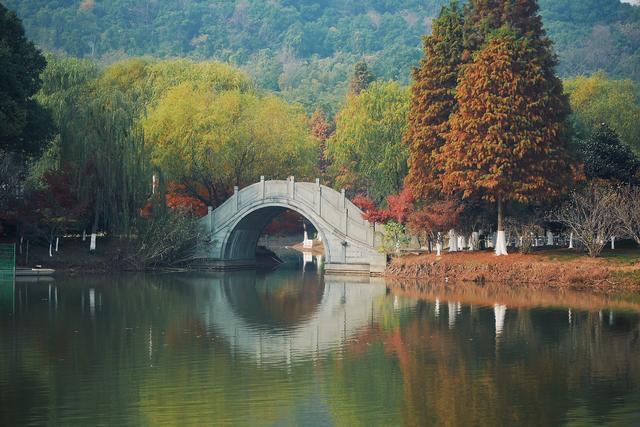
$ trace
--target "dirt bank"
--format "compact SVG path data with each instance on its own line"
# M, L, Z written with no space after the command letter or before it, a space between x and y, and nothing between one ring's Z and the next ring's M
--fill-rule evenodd
M441 258L431 254L405 256L394 259L387 268L386 276L392 278L425 280L432 283L465 282L515 284L525 284L539 288L552 287L562 287L574 289L588 289L601 291L620 290L640 291L640 252L631 255L627 252L597 259L593 259L565 250L557 250L534 253L529 255L512 254L506 257L496 257L490 252L462 253L445 254Z

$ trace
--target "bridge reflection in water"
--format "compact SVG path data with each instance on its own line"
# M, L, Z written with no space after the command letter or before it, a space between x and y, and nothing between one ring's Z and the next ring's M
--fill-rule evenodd
M344 344L364 329L378 321L381 314L376 311L387 293L383 283L366 285L355 283L353 277L343 280L336 276L324 278L308 270L295 275L291 271L273 272L266 275L253 271L246 271L214 276L208 275L201 278L193 278L189 281L197 293L198 309L205 323L228 341L234 353L255 355L258 363L291 363L295 358L306 359L331 351L342 349Z

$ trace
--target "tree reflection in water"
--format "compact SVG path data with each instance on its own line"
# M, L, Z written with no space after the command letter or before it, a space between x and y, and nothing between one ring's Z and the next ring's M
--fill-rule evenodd
M640 318L633 302L583 294L522 292L491 287L423 286L419 296L392 284L388 293L383 283L352 283L348 280L324 279L314 271L284 271L274 274L255 273L125 276L59 279L51 283L18 283L10 304L0 303L0 425L35 424L224 424L263 425L280 424L393 425L464 424L493 425L583 423L588 420L598 423L637 424L640 410Z

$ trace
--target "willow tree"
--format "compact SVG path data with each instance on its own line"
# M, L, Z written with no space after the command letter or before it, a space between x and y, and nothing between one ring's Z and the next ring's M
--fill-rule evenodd
M440 175L441 167L437 164L438 153L445 141L445 135L449 129L449 117L456 109L455 93L463 49L463 17L455 2L448 7L443 7L439 16L434 22L432 34L424 39L424 56L418 68L413 71L413 85L411 91L411 105L408 117L408 125L404 140L409 149L408 165L409 169L405 183L411 190L416 199L423 199L441 191Z
M261 175L274 178L284 178L292 174L308 179L315 175L317 147L317 140L310 135L307 117L298 107L292 106L273 96L264 96L256 93L233 90L220 92L186 82L170 89L155 107L151 108L144 123L145 136L152 146L152 158L154 165L162 171L166 177L185 186L190 194L207 204L215 206L224 201L230 194L235 186L242 186L259 180Z
M507 255L503 221L503 206L506 201L530 202L547 199L559 193L568 177L566 148L567 144L566 117L563 100L558 98L556 90L557 80L547 78L545 57L540 55L534 43L526 37L518 37L506 29L496 34L465 69L458 86L457 98L459 109L450 119L451 128L439 159L444 162L443 187L448 192L462 192L463 197L477 196L497 204L498 216L497 221L498 241L495 252L499 255Z
M327 142L327 148L332 162L330 169L337 185L348 189L355 193L362 192L373 198L378 203L384 200L387 195L398 193L402 187L407 168L406 162L407 156L407 149L402 143L402 138L405 131L409 102L407 90L401 87L395 82L375 82L357 96L350 96L345 107L336 116L336 132Z
M148 157L141 128L136 122L140 107L122 91L101 81L95 66L89 62L73 59L61 59L51 58L43 76L43 86L38 96L39 101L51 110L59 132L52 150L57 153L57 158L47 167L73 173L74 177L74 190L79 196L79 203L90 206L93 236L99 228L119 233L127 233L131 230L139 209L148 195L150 174Z

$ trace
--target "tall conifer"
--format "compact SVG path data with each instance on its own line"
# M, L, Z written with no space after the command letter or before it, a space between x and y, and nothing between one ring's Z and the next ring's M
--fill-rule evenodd
M526 37L518 37L508 30L502 30L489 41L484 49L477 54L473 62L466 66L458 85L457 97L459 109L450 119L451 130L447 135L447 141L441 150L440 159L445 165L443 177L444 188L450 192L462 191L464 197L479 196L486 200L498 202L498 243L496 249L498 255L506 254L502 216L504 202L512 200L526 203L548 198L558 193L569 174L566 165L566 112L558 109L559 98L555 92L555 82L549 80L546 74L546 58L540 55L536 43Z
M449 129L448 122L449 116L456 108L455 92L463 48L463 17L456 3L452 3L449 7L443 7L439 16L434 22L432 34L424 38L424 56L418 68L414 69L411 104L405 141L409 148L409 173L405 182L417 199L423 199L440 190L439 175L440 170L436 161L438 152L444 142L444 135Z

